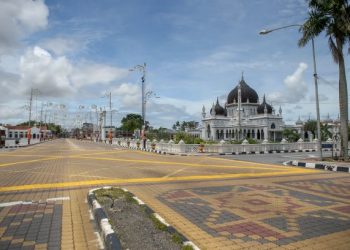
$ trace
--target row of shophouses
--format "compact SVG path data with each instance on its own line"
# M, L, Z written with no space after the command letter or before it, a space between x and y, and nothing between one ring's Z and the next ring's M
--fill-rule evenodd
M9 147L14 146L25 146L25 145L38 143L41 141L51 139L53 135L51 131L45 126L38 127L34 126L33 127L25 126L18 126L4 125L0 125L0 147L7 146Z

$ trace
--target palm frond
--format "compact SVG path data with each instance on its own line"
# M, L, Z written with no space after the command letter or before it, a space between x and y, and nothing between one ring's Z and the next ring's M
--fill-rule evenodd
M309 18L302 26L299 31L302 33L302 37L299 39L298 43L299 47L303 47L313 38L317 36L323 31L325 30L328 25L330 21L329 17L322 12L318 12L312 9L309 13Z

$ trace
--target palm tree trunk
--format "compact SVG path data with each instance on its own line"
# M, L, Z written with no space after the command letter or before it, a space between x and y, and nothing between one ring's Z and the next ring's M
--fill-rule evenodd
M348 160L348 96L347 85L345 69L345 65L343 53L343 46L342 42L338 39L336 39L339 60L338 64L339 68L339 99L340 115L341 131L340 129L341 137L341 150L344 157L344 160Z

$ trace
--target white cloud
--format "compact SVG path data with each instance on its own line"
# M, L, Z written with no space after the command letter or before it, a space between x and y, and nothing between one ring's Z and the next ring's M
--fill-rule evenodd
M289 102L296 103L302 100L306 97L308 88L304 78L304 73L307 68L308 67L306 63L300 62L302 63L299 63L298 67L293 73L293 74L287 76L284 80L284 90L281 92L272 92L272 93L268 95L269 99L273 101L278 103L283 102Z
M66 57L59 57L55 58L47 51L39 47L35 47L32 49L28 49L24 56L22 56L20 61L21 83L23 85L21 89L27 92L31 87L39 89L42 95L48 97L57 97L66 96L76 91L75 90L70 80L70 76L72 72L73 67Z
M0 103L4 103L10 100L13 96L18 94L18 90L16 87L18 86L20 77L18 75L3 71L0 70L0 90L1 88L0 95Z
M71 78L75 86L80 87L88 85L97 84L95 83L104 84L108 84L114 81L119 80L127 76L129 72L127 69L123 69L107 65L90 62L84 62L77 65L74 69L72 73L72 77Z
M25 112L24 108L22 107L14 107L15 104L13 103L10 105L1 105L0 108L0 119L6 120L9 119L20 119L23 115Z
M132 110L133 109L137 106L138 108L141 104L141 89L140 85L133 84L129 83L122 83L122 84L116 87L112 88L112 96L117 96L117 99L121 102L122 106Z
M81 49L80 46L81 44L76 40L71 38L67 38L58 37L54 38L48 39L41 43L41 46L46 49L53 52L54 54L59 55L65 55L75 51L77 48Z
M12 0L10 1L0 1L0 55L8 53L19 44L19 40L26 35L44 28L48 25L48 17L49 11L43 0L31 1L33 0Z

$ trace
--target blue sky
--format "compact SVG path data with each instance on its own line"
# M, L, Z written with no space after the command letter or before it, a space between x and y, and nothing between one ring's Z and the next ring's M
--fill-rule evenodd
M28 104L30 88L37 88L40 92L35 102L34 117L39 116L41 104L51 103L47 115L52 117L56 114L56 119L64 118L64 124L71 127L77 119L90 121L92 104L105 109L108 99L100 97L111 90L114 113L113 123L119 126L121 117L130 112L141 113L141 102L140 73L127 70L138 64L147 63L147 90L155 93L160 98L151 98L147 104L147 118L154 127L170 127L177 120L200 120L203 104L208 110L218 96L223 106L227 95L236 86L243 72L246 82L258 92L260 99L265 94L277 111L281 105L285 122L294 123L300 114L302 119L315 118L315 105L311 47L298 48L297 41L300 35L296 27L278 31L262 36L257 33L262 29L304 22L307 12L307 6L304 0L253 0L249 1L237 0L176 0L131 0L127 1L109 0L48 0L44 1L18 0L0 0L0 88L0 123L16 123L27 119L28 113L24 106ZM325 36L316 39L317 65L320 78L319 82L321 118L338 116L337 66L333 63ZM347 70L350 62L347 56Z

